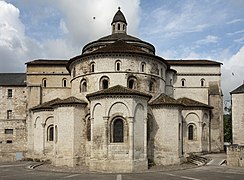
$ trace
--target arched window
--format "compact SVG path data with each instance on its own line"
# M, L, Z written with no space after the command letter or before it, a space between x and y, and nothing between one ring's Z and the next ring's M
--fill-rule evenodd
M149 83L149 92L154 92L155 88L154 86L155 86L153 81L151 80Z
M202 78L201 81L201 87L204 87L205 85L205 79Z
M53 125L50 125L47 129L47 141L53 141L54 139L54 129Z
M73 77L77 76L76 75L76 69L74 67L73 72Z
M113 137L112 142L116 143L123 142L124 142L124 124L122 119L116 119L113 123L113 132L112 130L113 134Z
M193 125L189 125L188 128L188 140L193 140L193 139L194 131L193 133L194 129Z
M90 68L91 72L95 72L95 63L93 61L90 65L91 70Z
M62 85L63 87L67 87L67 79L64 78L62 81Z
M91 141L91 123L90 116L87 120L87 141Z
M118 24L118 30L120 30L120 24Z
M190 124L188 127L188 140L195 140L196 138L196 126L194 124Z
M83 79L82 81L81 79L80 88L80 92L87 92L87 83L85 79Z
M137 87L137 79L134 77L130 77L128 78L127 87L131 89L136 89Z
M143 61L143 63L141 63L141 72L145 72L146 65Z
M186 83L185 85L186 80L184 79L185 78L181 79L181 86L184 87L185 87Z
M42 86L45 87L47 86L47 79L45 77L42 81Z
M115 63L115 69L116 71L120 71L121 69L121 61L119 60L118 59Z
M109 85L109 78L106 76L105 76L101 78L100 83L100 89L108 89Z

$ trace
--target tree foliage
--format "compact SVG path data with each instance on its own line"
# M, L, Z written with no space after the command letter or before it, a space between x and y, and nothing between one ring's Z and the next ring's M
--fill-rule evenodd
M227 111L229 112L228 114L224 114L224 119L223 117L224 123L224 142L231 142L232 144L232 117L231 110Z

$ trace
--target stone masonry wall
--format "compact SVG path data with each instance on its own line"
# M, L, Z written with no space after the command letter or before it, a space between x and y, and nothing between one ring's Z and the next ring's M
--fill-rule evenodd
M227 147L227 164L228 166L237 167L244 167L244 146L236 145L232 145Z

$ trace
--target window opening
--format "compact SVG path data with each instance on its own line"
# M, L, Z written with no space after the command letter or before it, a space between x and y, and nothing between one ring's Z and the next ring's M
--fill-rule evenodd
M42 83L43 87L46 87L47 85L47 80L45 79L44 78Z
M7 144L11 144L12 142L12 140L7 140L6 142Z
M91 63L91 72L95 72L95 64L93 63Z
M67 85L67 80L65 79L63 79L63 87L66 87Z
M7 119L11 119L12 117L12 110L7 110Z
M154 92L154 84L151 80L149 84L149 90L150 92Z
M184 87L185 85L185 79L182 79L181 82L181 86Z
M193 125L189 125L188 130L188 140L193 140L194 136L194 129Z
M87 140L90 141L91 141L91 123L90 116L87 120Z
M103 89L107 89L108 87L108 80L106 79L105 78L102 82L102 87Z
M8 98L12 98L12 89L8 89L8 91L6 92L8 92L7 96Z
M145 70L145 63L142 63L141 66L141 72L144 72Z
M53 125L50 125L48 128L48 133L47 140L49 141L53 141L54 139L54 129Z
M113 142L123 142L124 140L124 129L123 120L121 119L116 119L113 124Z
M121 63L122 62L118 61L116 63L116 71L120 71L121 67Z
M118 24L118 30L120 30L120 24Z
M134 88L134 80L132 79L130 80L129 81L129 88L132 89Z
M205 80L203 79L201 79L201 87L205 86Z
M77 76L76 75L76 69L74 67L73 72L73 77Z
M85 80L81 81L80 93L81 92L86 92L87 90L87 84L86 80Z
M4 132L6 134L13 134L13 129L5 129Z

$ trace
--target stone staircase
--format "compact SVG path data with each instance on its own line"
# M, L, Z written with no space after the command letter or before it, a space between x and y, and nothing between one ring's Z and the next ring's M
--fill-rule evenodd
M194 164L198 166L202 166L207 164L210 160L207 158L192 154L187 157L187 162Z

